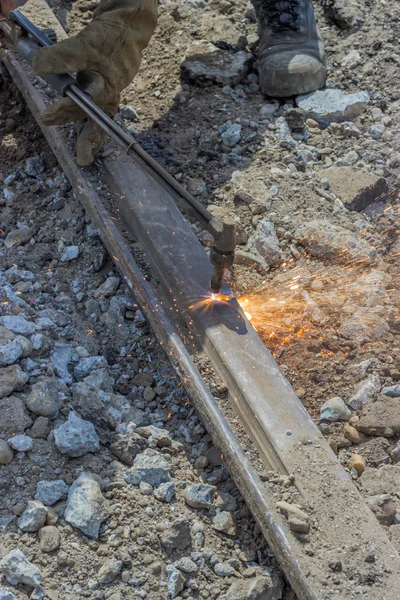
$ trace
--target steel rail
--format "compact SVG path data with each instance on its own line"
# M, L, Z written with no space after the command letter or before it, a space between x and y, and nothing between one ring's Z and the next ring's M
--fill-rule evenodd
M159 342L181 380L190 399L216 446L223 453L224 461L233 479L268 543L276 555L279 563L300 600L317 600L318 596L314 592L289 543L290 536L285 521L275 508L275 498L269 494L242 448L229 423L201 377L178 333L166 315L151 286L144 278L121 234L92 186L75 162L72 152L65 145L65 141L56 128L48 128L41 126L43 133L74 188L81 203L98 231L103 243L140 306ZM40 125L40 114L46 107L40 95L28 79L19 61L11 51L1 51L1 58L24 97L33 115Z

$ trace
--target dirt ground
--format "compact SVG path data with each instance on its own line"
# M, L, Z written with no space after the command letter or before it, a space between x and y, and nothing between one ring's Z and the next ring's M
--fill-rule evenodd
M363 111L342 124L323 126L308 116L301 129L279 136L295 99L278 102L264 97L257 88L256 25L246 2L239 0L160 2L159 24L145 55L139 75L122 95L119 122L134 132L141 145L213 212L236 216L242 260L229 273L231 286L258 332L392 540L395 549L400 550L400 393L400 205L397 187L400 173L399 64L400 4L382 1L316 2L316 8L327 54L328 88L349 93L368 92L370 99ZM5 415L11 398L21 398L23 406L6 417L0 432L1 440L23 432L33 440L33 450L15 453L11 462L0 467L2 491L1 524L4 535L0 555L18 547L41 569L45 597L142 598L253 598L235 586L238 573L247 581L259 577L267 598L294 598L284 584L272 554L259 535L254 536L254 523L173 374L83 212L18 93L5 74L2 82L0 170L2 184L0 236L1 316L25 316L43 338L39 348L31 333L20 334L31 342L14 363L21 366L20 380L2 400ZM25 532L15 523L35 494L38 481L61 479L70 487L82 472L94 473L111 508L98 539L90 539L65 519L65 495L56 502L60 545L48 554L37 531ZM169 455L177 485L173 502L160 502L148 486L127 486L123 476L128 464L119 456L115 437L127 435L126 422L138 420L171 432L165 448L155 442L156 452ZM248 72L239 84L206 86L181 80L181 63L196 41L206 41L227 52L247 51L255 55ZM53 434L73 410L96 425L101 451L73 458L58 451ZM56 415L36 413L29 409L31 392L44 378L63 381L63 403ZM71 36L90 20L97 2L54 2L52 8ZM206 509L189 507L184 492L193 482L216 485L215 498ZM182 532L192 538L190 549L180 541L162 543L163 535L177 519L184 521ZM221 125L241 124L241 141L232 148L221 143ZM82 377L70 374L86 356L103 356L107 363L96 365ZM235 520L235 534L217 531L212 519L222 511ZM366 207L354 211L354 189L371 193ZM91 387L93 404L85 412L79 396L82 384ZM340 416L327 412L325 402L338 397L343 401ZM19 344L3 320L0 344ZM32 594L30 586L11 587L17 598ZM114 408L94 419L100 399ZM118 565L108 579L98 570L112 571L109 553ZM187 572L177 561L189 557L194 563ZM58 366L64 351L69 355L69 368ZM126 105L135 109L134 119L123 117ZM66 260L69 251L77 246L79 256ZM210 239L198 229L199 237L207 247ZM139 444L149 436L141 431ZM22 419L18 432L12 424Z

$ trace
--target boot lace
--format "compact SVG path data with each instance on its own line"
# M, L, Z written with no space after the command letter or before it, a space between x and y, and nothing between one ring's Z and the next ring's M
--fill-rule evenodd
M263 11L269 26L272 30L273 33L279 33L285 31L291 31L300 32L301 0L262 0L262 5Z

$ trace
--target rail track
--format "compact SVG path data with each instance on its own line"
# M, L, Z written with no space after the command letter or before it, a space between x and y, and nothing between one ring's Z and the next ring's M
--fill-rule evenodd
M169 191L139 155L133 158L113 151L103 161L104 171L100 175L118 200L119 212L126 228L141 245L155 277L149 284L135 261L125 237L97 193L90 176L78 167L62 130L42 127L43 133L107 249L147 318L158 340L182 381L197 412L223 456L226 465L298 598L302 600L337 598L350 598L359 594L367 600L394 600L400 598L400 558L386 535L304 408L249 321L234 298L226 302L207 302L212 268L207 255L178 209ZM274 470L283 481L294 483L310 532L304 528L304 516L283 501L273 485L261 480L257 469L241 446L227 417L219 407L195 365L192 344L187 345L181 335L182 327L190 332L209 359L229 390L229 399L265 467ZM12 51L2 51L2 60L25 99L29 108L40 125L39 115L45 107L40 81ZM54 15L41 0L35 0L34 6L40 9L40 25L54 26ZM181 321L179 330L168 316L169 308L180 311ZM334 570L341 572L336 586L329 578ZM374 563L364 561L373 548Z

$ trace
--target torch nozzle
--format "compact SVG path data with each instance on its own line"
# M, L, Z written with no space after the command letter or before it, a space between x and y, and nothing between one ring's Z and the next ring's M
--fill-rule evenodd
M210 286L212 294L219 294L221 290L222 284L224 279L225 269L226 268L222 267L215 266L214 268Z

